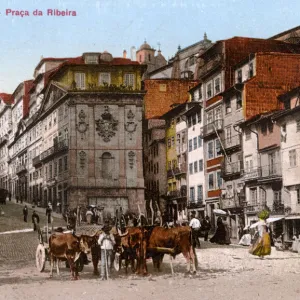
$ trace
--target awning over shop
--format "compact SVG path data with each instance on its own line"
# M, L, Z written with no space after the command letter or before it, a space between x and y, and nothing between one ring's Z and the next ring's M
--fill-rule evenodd
M288 216L284 218L287 220L300 219L300 215L295 215L297 216Z
M272 223L283 219L285 217L268 217L270 218L266 219L267 224L268 223Z
M213 211L215 214L226 215L228 214L224 211L220 209L213 209Z

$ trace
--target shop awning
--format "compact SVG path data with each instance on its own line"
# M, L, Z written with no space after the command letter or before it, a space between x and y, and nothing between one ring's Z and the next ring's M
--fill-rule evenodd
M226 215L228 214L224 211L220 209L213 209L213 212L216 214Z
M270 218L266 219L267 224L268 223L272 223L283 219L285 217L268 217Z
M287 220L300 219L300 215L295 215L297 216L288 216L284 218Z

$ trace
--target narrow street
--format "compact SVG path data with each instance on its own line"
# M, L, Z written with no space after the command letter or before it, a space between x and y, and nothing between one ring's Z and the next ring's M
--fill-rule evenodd
M300 277L300 258L297 253L276 251L273 247L271 256L262 260L249 254L246 247L234 245L222 246L201 241L201 249L197 249L197 256L199 260L199 267L196 275L190 276L185 274L185 260L181 254L173 262L175 274L172 278L168 256L164 257L163 272L154 274L152 267L152 262L148 260L149 277L139 277L130 273L126 276L124 270L111 274L110 280L104 282L92 275L92 265L85 266L79 281L71 281L69 271L61 263L61 273L59 277L54 271L54 277L50 280L49 275L50 265L47 261L45 272L39 273L35 266L35 252L38 242L36 231L23 233L0 234L0 299L97 299L101 298L110 299L181 299L214 299L220 297L227 299L298 299L300 295L299 281ZM0 232L19 229L31 228L31 223L24 224L22 217L22 207L14 203L8 203L7 206L2 206L6 215L0 217ZM64 221L58 218L54 218L55 224L63 225ZM40 211L41 223L45 222L45 218Z

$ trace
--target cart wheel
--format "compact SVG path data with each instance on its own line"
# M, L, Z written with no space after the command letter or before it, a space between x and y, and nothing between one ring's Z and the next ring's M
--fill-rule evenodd
M39 272L43 272L45 268L46 256L46 252L45 247L41 244L39 244L36 251L36 266Z
M114 269L117 271L121 270L120 269L120 254L118 253L115 254L114 265Z

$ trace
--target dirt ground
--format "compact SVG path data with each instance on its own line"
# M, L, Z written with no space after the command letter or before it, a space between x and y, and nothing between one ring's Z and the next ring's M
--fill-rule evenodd
M78 281L71 281L69 272L65 267L61 267L61 275L57 276L56 271L53 278L49 278L49 264L47 263L45 272L39 273L35 267L33 262L21 261L17 263L8 262L0 266L0 299L36 299L40 300L59 299L98 299L115 300L122 299L126 300L181 299L197 300L226 299L250 300L257 299L289 299L293 300L300 299L300 258L298 254L289 252L279 252L272 248L272 255L262 260L250 255L245 247L237 246L218 246L202 242L202 248L196 250L199 261L199 268L196 275L185 275L185 261L182 255L178 256L174 262L175 276L171 275L168 255L164 257L163 271L155 274L152 269L152 263L148 260L148 266L150 275L146 277L141 277L130 274L126 276L123 270L118 273L111 274L111 278L107 281L100 281L98 277L93 276L91 265L85 266Z

